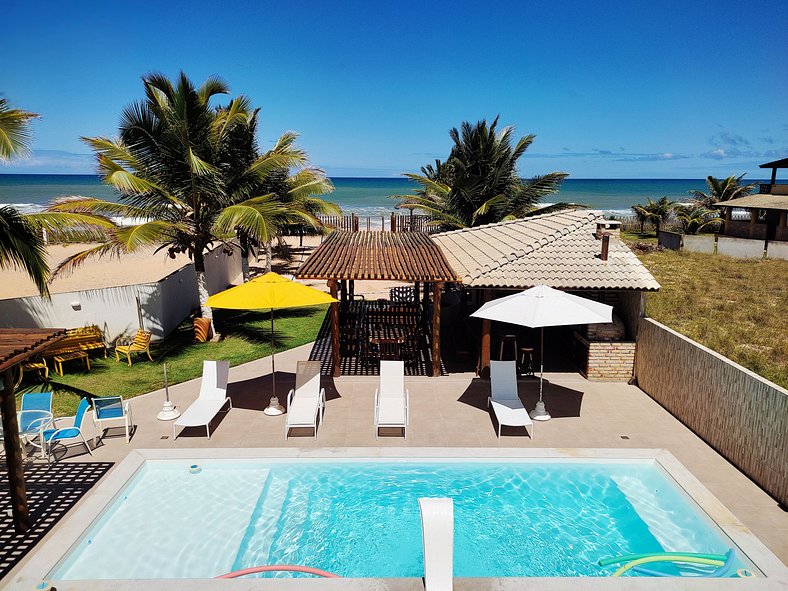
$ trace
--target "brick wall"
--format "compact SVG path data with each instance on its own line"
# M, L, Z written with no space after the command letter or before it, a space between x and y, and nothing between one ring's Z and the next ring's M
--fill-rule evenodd
M627 341L614 341L610 342L598 341L588 341L576 332L575 337L581 348L586 351L584 367L582 373L589 381L613 381L626 382L632 377L634 368L635 350L635 343Z

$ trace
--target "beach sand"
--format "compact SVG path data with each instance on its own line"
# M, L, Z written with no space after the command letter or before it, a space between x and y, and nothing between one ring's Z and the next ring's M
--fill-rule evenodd
M188 256L182 253L172 260L164 250L155 254L153 249L125 255L119 259L107 257L90 259L71 273L57 276L49 285L52 294L83 290L96 289L157 281L190 263ZM302 247L298 237L285 237L290 251L290 257L275 256L272 269L281 274L294 274L308 255L320 242L320 236L304 236ZM14 298L39 295L35 285L22 270L7 269L2 271L0 285L0 299ZM367 299L388 298L389 289L402 283L386 281L356 281L355 293L364 295ZM90 246L83 244L49 245L48 256L50 267L54 269L64 259ZM264 255L257 261L250 259L250 269L253 275L263 274L265 265ZM328 292L326 281L314 280L303 283Z

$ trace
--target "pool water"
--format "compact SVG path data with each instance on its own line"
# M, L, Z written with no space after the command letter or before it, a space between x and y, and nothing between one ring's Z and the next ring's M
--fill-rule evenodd
M653 460L601 463L594 461L542 461L431 463L349 461L302 463L206 461L195 471L190 463L149 459L101 518L97 520L48 578L55 579L207 578L243 568L269 564L295 564L320 568L347 577L423 577L421 528L418 497L451 497L455 504L455 577L609 576L616 567L598 567L598 558L630 553L674 551L724 554L733 544ZM281 573L272 576L304 576Z

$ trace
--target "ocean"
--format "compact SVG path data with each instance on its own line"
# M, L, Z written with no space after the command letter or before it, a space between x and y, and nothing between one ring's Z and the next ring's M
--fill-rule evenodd
M649 197L656 199L663 196L680 201L689 199L689 190L703 190L707 189L705 179L573 179L565 180L559 193L548 198L547 203L560 201L577 203L618 215L631 215L631 205L644 202ZM0 205L10 204L25 212L40 211L49 202L58 197L76 195L90 196L117 201L117 193L93 175L38 175L0 174ZM388 196L411 193L416 186L406 178L332 178L336 190L325 198L338 204L345 213L354 213L360 216L375 216L386 215L392 212L397 201Z

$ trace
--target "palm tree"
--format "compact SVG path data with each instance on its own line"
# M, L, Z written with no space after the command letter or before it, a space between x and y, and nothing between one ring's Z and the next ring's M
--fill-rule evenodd
M677 204L674 208L676 218L681 225L683 233L688 234L696 234L704 228L721 224L723 220L718 215L715 211L708 209L699 202L695 202L691 204Z
M633 211L639 216L643 216L654 224L656 233L658 236L661 225L667 221L677 204L666 196L664 196L654 202L651 198L647 198L647 203L644 205L636 205L632 207Z
M640 225L640 234L643 235L644 233L644 228L645 224L650 220L650 217L642 204L638 204L631 207L632 210L636 217L636 218Z
M708 193L698 190L688 191L699 202L707 208L715 203L749 195L754 191L757 183L742 184L742 180L746 173L737 177L732 175L724 179L719 179L709 175L706 180L709 189Z
M24 269L36 286L42 296L48 295L47 281L50 271L46 256L46 245L40 232L32 225L14 207L4 206L0 208L0 269L17 268ZM0 100L0 162L5 162L28 152L31 140L30 121L38 116L37 114L11 108L6 99Z
M102 137L82 138L95 151L101 178L120 192L120 204L89 198L63 200L51 205L49 211L87 213L101 216L116 215L142 219L139 224L111 229L102 243L67 259L56 271L73 268L91 256L117 256L136 250L156 246L174 258L177 253L186 253L194 261L202 316L211 320L212 310L205 305L208 295L205 273L205 252L216 243L224 243L227 251L233 247L230 241L236 232L248 249L249 243L268 243L284 224L295 218L315 220L296 208L285 204L273 192L261 192L272 175L307 165L306 155L294 145L297 135L285 133L273 148L260 156L254 140L257 112L250 109L248 99L239 96L223 107L211 107L212 97L230 92L225 83L214 76L197 88L182 72L174 83L159 73L143 78L146 98L123 109L118 140Z
M449 133L454 145L446 162L436 161L434 165L423 166L420 174L405 174L421 186L415 195L392 196L405 205L415 206L432 217L432 224L444 230L468 227L523 217L537 211L542 214L546 209L536 210L538 203L546 196L558 191L567 173L555 172L525 180L519 177L516 170L517 162L534 140L534 135L525 136L514 142L514 128L510 126L498 130L498 117L489 125L485 119L476 123L463 122L459 129L453 128ZM554 209L567 206L559 203Z

